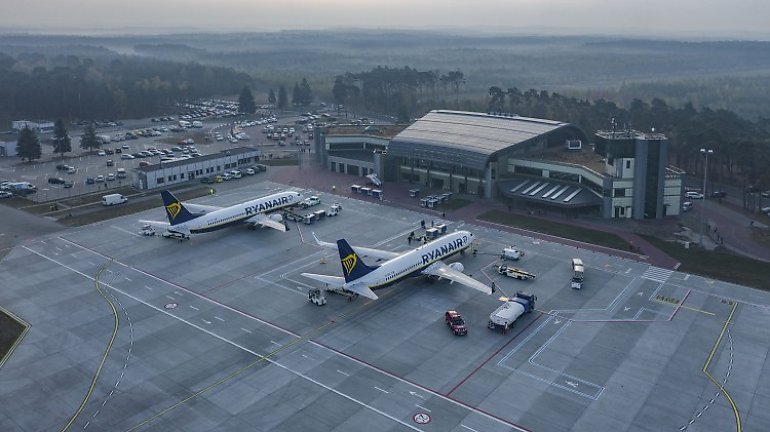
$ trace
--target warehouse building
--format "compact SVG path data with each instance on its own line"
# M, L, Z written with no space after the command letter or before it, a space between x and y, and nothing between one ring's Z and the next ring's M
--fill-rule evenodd
M132 186L138 189L144 190L167 186L194 180L199 177L221 174L229 170L256 163L260 160L262 151L246 147L238 147L221 151L221 152L188 159L183 159L159 163L142 167L135 168L132 172Z
M510 115L438 110L429 113L401 131L396 130L375 137L367 134L359 127L356 133L343 134L331 127L321 134L319 149L329 170L361 176L374 172L384 181L401 182L420 188L500 198L511 207L562 212L567 215L592 214L606 218L655 218L679 214L683 171L667 166L668 142L663 134L647 134L636 131L599 131L593 138L595 145L581 129L569 123Z

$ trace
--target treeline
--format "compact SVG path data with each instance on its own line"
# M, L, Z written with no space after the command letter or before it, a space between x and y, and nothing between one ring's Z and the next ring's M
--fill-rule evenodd
M465 83L464 73L458 70L448 72L444 74L434 70L422 71L408 67L394 68L379 66L367 72L347 73L336 77L332 90L332 97L337 104L350 105L354 108L370 110L397 116L400 121L404 122L409 121L413 113L420 111L421 107L451 93L457 101L461 88Z
M626 109L603 99L590 101L532 89L525 91L514 88L504 89L494 86L489 89L486 111L509 112L524 116L557 120L576 124L589 134L601 129L611 129L613 119L617 128L630 128L646 132L654 131L664 133L669 139L671 146L670 162L692 174L703 175L704 159L699 152L701 148L714 150L714 155L709 158L709 175L713 180L738 185L757 185L770 188L770 123L770 119L761 118L755 122L739 116L734 112L723 109L713 110L709 108L697 109L689 102L680 107L672 107L660 98L653 98L649 103L635 98Z
M0 118L9 119L32 118L63 118L68 120L85 119L127 118L173 112L177 102L212 96L237 94L243 86L252 83L249 75L226 68L190 63L175 63L153 59L125 56L82 58L74 55L46 56L40 54L11 56L0 52Z
M476 97L460 97L460 91L465 82L464 73L458 70L442 73L434 70L422 71L410 67L392 68L380 66L366 72L348 73L336 76L332 92L334 101L354 109L362 109L396 115L400 121L406 121L433 109L458 109L474 111L515 113L522 116L551 119L576 124L591 136L596 130L612 128L613 120L616 128L630 128L646 132L654 131L666 134L671 144L670 162L693 175L703 175L704 159L700 154L700 148L714 149L714 155L709 158L709 175L712 180L740 185L757 185L770 189L770 123L770 119L762 118L752 121L725 109L696 108L689 102L673 107L660 98L653 98L648 102L635 98L625 107L602 98L592 100L563 95L543 90L489 87L487 94Z

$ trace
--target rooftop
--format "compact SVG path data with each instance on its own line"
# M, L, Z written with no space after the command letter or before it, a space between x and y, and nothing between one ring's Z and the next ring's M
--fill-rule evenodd
M579 138L585 138L583 132L571 124L551 120L522 117L458 111L436 110L428 113L395 137L389 147L389 153L398 156L424 158L463 165L476 169L484 169L485 165L495 153L524 142L532 140L561 129L571 129L568 133Z
M528 159L533 159L574 164L584 166L595 171L600 174L605 174L605 163L600 155L588 149L578 150L555 150L529 153L526 157Z
M626 129L622 130L600 130L596 131L596 135L606 139L618 140L631 139L637 139L650 141L663 140L667 139L665 135L661 133L652 132L648 133L630 129Z
M242 155L255 152L260 155L261 150L247 147L235 147L233 148L229 148L216 153L204 155L195 158L176 160L162 163L158 162L147 166L135 168L138 170L148 172L157 170L161 168L167 168L190 165L190 164L195 163L222 158L222 157Z
M327 135L363 135L381 138L391 139L405 129L408 125L335 125L327 128Z

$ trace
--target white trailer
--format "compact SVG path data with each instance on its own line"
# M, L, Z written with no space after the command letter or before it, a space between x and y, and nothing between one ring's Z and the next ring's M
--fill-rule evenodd
M504 248L501 255L501 259L508 260L514 260L514 261L518 260L526 254L522 251L517 249L512 246L510 247Z

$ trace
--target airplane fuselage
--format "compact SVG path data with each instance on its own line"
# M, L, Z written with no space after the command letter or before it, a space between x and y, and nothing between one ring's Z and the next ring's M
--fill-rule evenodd
M387 261L375 270L356 281L365 283L372 290L391 285L411 276L417 276L423 270L433 264L463 251L469 247L473 240L473 234L467 231L457 231L421 246L413 250Z
M173 225L168 228L171 232L183 232L187 230L191 233L203 233L213 231L237 224L248 223L250 218L260 214L273 212L282 208L295 205L301 200L301 193L287 191L274 194L238 204L225 208L213 211L181 224Z

